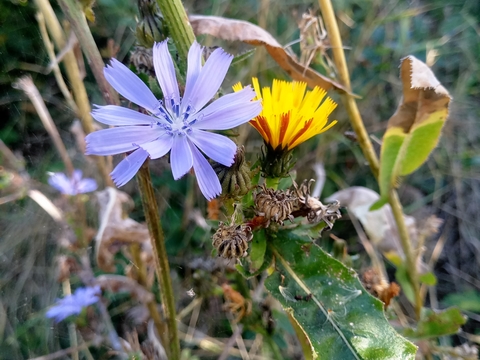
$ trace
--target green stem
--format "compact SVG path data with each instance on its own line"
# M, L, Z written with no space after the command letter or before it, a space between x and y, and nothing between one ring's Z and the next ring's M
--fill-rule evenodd
M403 210L396 191L392 190L389 198L389 202L394 213L395 220L398 228L401 242L405 255L408 275L415 294L415 306L417 318L419 318L422 305L422 298L420 294L418 276L416 269L415 257L411 247L411 241L404 221ZM347 90L351 90L350 80L341 37L331 0L319 0L319 4L328 34L334 58L340 81L344 85ZM342 99L350 119L351 124L357 136L358 141L363 153L366 158L375 177L378 178L379 168L379 161L369 137L357 106L355 98L347 93L343 93Z
M119 105L119 100L116 93L106 80L103 74L103 70L105 65L100 54L90 30L81 5L81 1L71 0L59 0L59 4L73 29L86 56L96 80L105 100L108 104L115 105Z
M188 20L188 17L182 4L181 0L156 0L159 6L171 36L174 42L180 57L185 61L187 57L189 49L195 39L195 36L192 28Z
M168 335L169 343L163 344L169 354L169 359L176 360L180 359L180 348L176 320L174 295L170 275L170 269L167 256L164 236L160 219L158 212L158 208L151 179L147 161L143 165L137 174L137 178L141 195L142 203L149 231L155 264L156 273L160 284L162 301L165 311L165 316L168 327Z

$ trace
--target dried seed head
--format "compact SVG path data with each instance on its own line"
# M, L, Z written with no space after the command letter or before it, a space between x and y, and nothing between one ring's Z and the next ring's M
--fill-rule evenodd
M297 202L297 197L289 191L268 189L264 184L258 188L260 188L259 192L254 194L255 212L256 210L257 215L265 217L267 221L266 227L271 220L282 225L284 220L288 219L293 220L292 213Z
M341 217L340 208L340 204L337 200L333 203L324 205L318 198L310 196L310 192L311 184L315 181L312 179L307 182L307 180L303 181L300 187L294 182L293 184L297 197L297 202L295 205L295 215L301 215L306 216L308 221L311 223L317 223L323 220L331 230L334 222Z
M138 72L142 73L146 73L154 76L153 56L153 52L151 48L146 48L142 46L136 46L131 53L130 58L130 62L134 65Z
M252 240L253 235L250 227L246 225L227 225L221 222L220 225L216 232L212 238L212 245L217 249L219 256L229 259L238 258L247 256L248 242Z
M244 147L242 146L237 148L237 151L234 162L229 168L219 163L214 163L213 168L219 178L222 188L222 195L233 198L245 195L251 189L251 173L248 165L245 160Z

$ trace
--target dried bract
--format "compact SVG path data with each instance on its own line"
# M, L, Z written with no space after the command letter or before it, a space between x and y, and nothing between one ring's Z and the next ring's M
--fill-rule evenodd
M224 296L226 301L224 306L225 310L227 310L232 313L235 317L233 322L237 323L245 316L249 315L251 313L252 305L251 301L246 299L239 292L234 290L229 284L225 283L221 286L224 292Z
M293 184L297 197L297 202L295 208L295 215L305 215L310 223L317 223L323 220L331 230L334 222L341 217L340 208L340 202L336 201L330 204L324 204L317 198L310 196L310 192L311 184L315 181L312 179L307 182L307 180L303 181L299 188L295 181Z
M374 296L381 300L384 304L385 310L389 305L392 298L399 295L400 291L399 285L394 282L389 283L384 277L377 269L373 268L368 268L364 273L362 278L362 282L366 290L370 292Z
M216 232L212 238L212 245L217 249L219 256L229 259L234 259L247 256L248 243L253 237L253 235L250 227L244 224L238 225L235 224L231 225L227 225L221 222L220 225Z
M271 220L282 225L284 220L289 219L293 222L293 216L291 215L295 208L297 201L297 197L288 190L275 190L268 188L264 184L259 187L260 191L254 194L255 211L257 215L262 216L267 220L266 226L268 226Z

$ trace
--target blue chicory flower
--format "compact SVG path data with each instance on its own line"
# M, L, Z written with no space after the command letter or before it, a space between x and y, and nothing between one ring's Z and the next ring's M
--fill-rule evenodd
M169 52L167 41L155 44L153 50L153 62L156 75L164 96L163 102L158 100L140 78L114 58L104 70L105 77L115 90L127 99L148 111L148 115L126 108L112 105L100 106L92 112L92 116L101 123L119 126L94 132L86 137L87 155L110 155L133 152L118 164L111 174L113 180L118 187L122 186L132 179L147 158L156 159L169 153L173 176L176 181L186 174L193 166L201 192L209 200L221 194L221 185L212 167L202 153L219 163L230 167L233 163L237 147L233 141L224 136L204 130L226 130L247 122L261 112L261 102L252 100L256 95L252 88L247 87L240 91L226 95L204 107L215 95L224 79L233 57L219 48L213 52L202 67L202 47L195 41L188 52L188 66L185 91L181 99L175 72L174 64Z
M74 170L72 175L70 178L63 173L49 173L50 176L48 180L49 185L61 192L62 194L71 195L76 195L81 193L85 193L95 191L97 188L97 184L95 180L91 178L82 178L82 170Z
M56 304L51 307L46 313L46 318L53 318L55 322L59 322L72 315L79 315L84 308L95 303L99 301L99 296L101 292L100 286L96 286L92 287L79 288L71 295L69 295L61 299L57 299Z

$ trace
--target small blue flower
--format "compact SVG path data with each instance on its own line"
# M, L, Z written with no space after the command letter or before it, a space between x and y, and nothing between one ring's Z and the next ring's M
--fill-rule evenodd
M91 287L79 288L71 295L69 295L61 299L57 299L56 304L51 307L46 313L46 318L53 318L55 322L59 322L72 315L76 315L80 314L83 308L93 304L99 301L99 296L101 292L100 286Z
M48 180L49 185L53 187L62 193L68 195L76 195L81 193L85 193L95 191L97 188L97 184L95 180L90 178L86 178L82 179L82 170L74 170L71 179L63 173L50 173L50 176Z
M233 57L219 48L213 52L202 67L202 47L195 41L189 51L185 91L181 99L176 77L174 64L169 52L167 41L154 44L153 53L153 61L156 75L164 96L163 101L159 101L142 81L124 65L113 58L104 71L105 77L115 90L127 99L148 111L148 115L137 111L113 105L101 106L93 111L92 115L96 120L105 124L119 126L94 132L86 137L87 155L110 155L133 152L121 161L111 174L112 178L117 186L122 186L132 179L147 158L156 159L169 153L173 176L176 181L186 174L193 166L200 189L208 201L221 193L221 185L212 167L203 154L226 166L232 166L237 147L234 142L226 137L204 130L226 130L247 122L261 112L261 102L253 100L257 94L252 88L247 87L240 91L226 95L208 105L207 104L215 95L224 79Z

